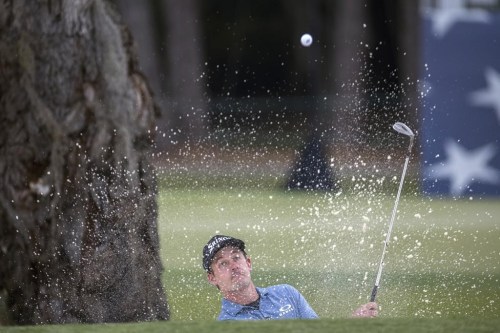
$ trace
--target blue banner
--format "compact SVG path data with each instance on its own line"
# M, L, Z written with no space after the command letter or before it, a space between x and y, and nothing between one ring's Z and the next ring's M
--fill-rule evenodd
M463 1L440 1L437 6L423 8L422 35L422 88L423 104L420 141L422 145L422 189L425 194L468 198L471 197L500 196L500 12L498 8L488 10L483 7L477 8L466 6Z

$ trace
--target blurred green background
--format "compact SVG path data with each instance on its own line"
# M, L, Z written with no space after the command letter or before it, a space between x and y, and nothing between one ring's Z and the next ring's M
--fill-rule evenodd
M290 283L302 292L319 315L328 318L346 318L360 304L367 302L375 279L395 195L362 191L346 193L313 192L288 192L270 189L228 188L173 188L163 187L159 196L160 213L159 226L165 270L164 280L173 320L215 319L220 309L220 296L218 291L208 283L201 265L201 252L204 245L214 233L233 235L246 241L249 254L253 261L253 277L256 285L263 286L279 283ZM407 192L401 199L389 247L377 301L381 307L380 317L498 318L500 293L500 252L498 244L500 232L496 216L500 215L498 201L479 200L439 200L421 197Z

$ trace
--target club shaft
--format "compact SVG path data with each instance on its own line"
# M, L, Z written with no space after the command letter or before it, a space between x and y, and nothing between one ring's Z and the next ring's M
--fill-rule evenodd
M377 278L376 276L375 284L370 297L370 301L374 302L377 294L380 283L383 268L384 264L384 260L386 252L390 239L393 227L394 222L396 215L400 197L402 190L405 177L410 157L408 154L406 157L402 174L400 181L398 190L396 198L391 217L388 230L384 244L380 262L378 269ZM410 149L411 151L411 144Z

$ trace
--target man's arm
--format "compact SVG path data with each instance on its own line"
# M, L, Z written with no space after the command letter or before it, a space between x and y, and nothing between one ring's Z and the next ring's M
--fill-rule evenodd
M318 318L318 316L301 293L296 289L292 286L288 285L285 286L288 288L288 292L291 293L292 297L296 304L298 312L300 313L300 317L298 318L305 319L313 319Z

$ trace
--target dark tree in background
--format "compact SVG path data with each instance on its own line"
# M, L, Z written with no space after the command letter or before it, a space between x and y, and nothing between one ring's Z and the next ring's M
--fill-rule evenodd
M125 0L115 0L136 41L141 66L155 93L155 100L160 105L161 117L157 120L157 124L160 129L156 145L159 150L168 149L173 146L177 148L191 143L196 143L206 138L208 134L207 119L207 98L205 94L205 86L202 41L202 23L200 10L201 0L155 0L147 1Z
M199 9L201 1L197 0L163 0L163 11L165 20L167 24L167 33L165 37L165 48L173 50L168 55L168 90L171 113L168 118L168 134L174 143L183 143L191 141L198 142L207 137L207 105L204 94L203 61L203 51L201 47L201 26Z
M334 138L338 141L356 142L361 144L376 143L385 137L388 130L395 121L404 121L415 125L418 121L417 81L419 76L419 1L389 0L374 1L352 0L350 1L330 1L327 6L332 22L329 44L331 48L328 71L332 76L330 82L332 109L330 120L335 129Z
M104 0L57 1L41 1L1 0L0 5L0 290L12 321L23 324L86 322L114 322L168 319L169 312L161 281L162 267L159 254L155 171L149 160L156 110L147 83L139 71L129 34Z

